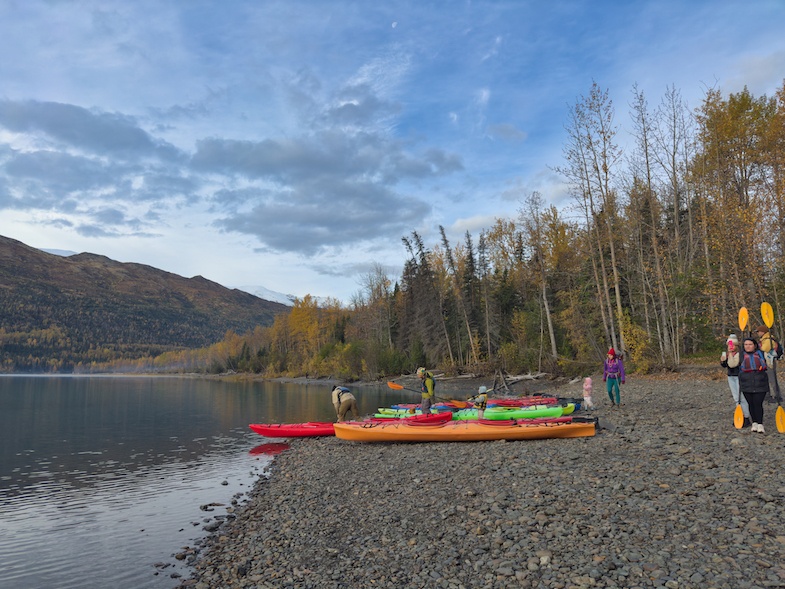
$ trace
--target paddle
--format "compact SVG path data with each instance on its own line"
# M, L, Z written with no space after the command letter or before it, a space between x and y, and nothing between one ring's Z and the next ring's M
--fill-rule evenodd
M748 311L746 307L743 307L739 310L738 321L741 332L742 340L745 336L744 333L749 319L749 315Z
M417 390L412 389L391 381L387 381L387 386L394 390L406 390L420 394L422 392ZM461 408L465 408L469 406L469 403L455 399L448 399L438 396L434 394L434 398L439 400L446 401L456 404L457 407Z
M776 395L776 399L778 402L778 407L775 413L775 421L777 429L780 433L785 433L785 411L782 406L782 398L776 372L776 361L771 363L774 376ZM766 326L767 326L770 330L774 323L774 314L772 306L767 302L763 302L761 306L761 315Z
M743 393L739 390L739 400L735 409L733 418L733 422L736 429L742 429L744 424L744 416L740 401ZM739 312L738 319L740 329L742 333L742 338L749 319L748 311L746 307L742 307Z
M763 302L761 305L761 315L764 322L768 328L772 327L774 323L774 315L772 306L767 302Z

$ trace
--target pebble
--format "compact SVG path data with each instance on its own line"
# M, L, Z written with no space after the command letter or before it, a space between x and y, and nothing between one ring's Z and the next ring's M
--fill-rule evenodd
M530 588L534 589L663 587L668 589L762 587L785 586L785 536L781 508L785 494L785 436L776 430L773 405L764 406L766 435L733 428L734 405L722 372L706 376L631 377L622 388L623 407L611 409L603 390L595 390L596 415L603 426L594 437L512 442L389 444L352 443L333 438L293 439L289 450L276 457L268 476L260 476L245 502L202 543L190 576L177 586L204 589L260 587L327 588ZM580 395L579 384L556 393L571 397Z

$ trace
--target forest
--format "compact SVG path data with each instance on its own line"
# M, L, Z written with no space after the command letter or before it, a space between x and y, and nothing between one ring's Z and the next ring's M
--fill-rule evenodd
M779 293L785 280L782 233L785 216L785 83L773 96L754 97L747 89L725 95L718 89L707 89L699 107L690 109L676 88L668 88L654 105L634 86L625 113L618 112L607 92L596 83L567 110L562 161L553 167L569 186L570 204L558 210L535 191L522 200L517 218L497 220L475 236L467 232L460 243L450 243L443 227L438 242L427 244L416 231L401 238L408 258L399 277L390 278L380 264L367 274L348 307L334 302L319 306L310 295L297 301L290 313L276 316L273 326L242 334L228 332L222 342L199 350L172 352L144 361L146 370L245 371L269 376L300 375L373 379L412 371L421 365L454 374L543 371L570 375L587 374L598 369L609 346L621 352L632 369L642 372L676 369L687 360L717 353L729 333L738 331L738 312L742 305L750 309L750 330L760 323L760 303L769 301L775 310L774 334L783 334Z

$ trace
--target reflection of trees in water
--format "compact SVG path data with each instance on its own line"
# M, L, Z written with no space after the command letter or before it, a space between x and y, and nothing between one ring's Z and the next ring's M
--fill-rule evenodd
M335 415L330 400L331 385L266 382L229 382L197 378L163 377L22 377L0 377L0 429L3 433L3 443L0 447L0 495L18 494L21 490L46 487L54 481L66 487L83 488L118 478L134 485L133 474L138 479L172 464L192 468L192 464L206 456L219 455L238 447L241 451L262 439L248 430L249 422L294 423L308 421L334 421ZM383 406L403 400L400 394L389 395L386 388L364 387L355 391L362 412L369 413Z

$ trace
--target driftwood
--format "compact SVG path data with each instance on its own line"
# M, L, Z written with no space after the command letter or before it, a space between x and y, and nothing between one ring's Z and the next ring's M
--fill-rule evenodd
M500 370L496 370L494 377L493 385L492 390L498 391L502 389L508 394L510 394L510 391L502 371Z
M539 372L533 374L531 373L524 375L511 376L506 379L509 384L513 384L521 381L530 380L536 380L545 376L548 376L548 373L543 372Z

